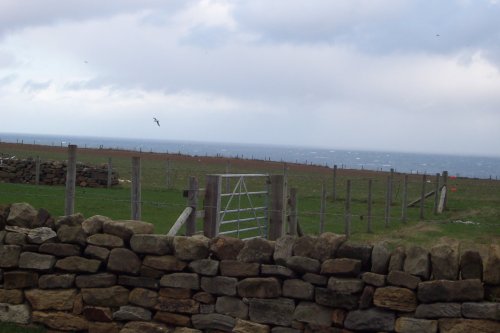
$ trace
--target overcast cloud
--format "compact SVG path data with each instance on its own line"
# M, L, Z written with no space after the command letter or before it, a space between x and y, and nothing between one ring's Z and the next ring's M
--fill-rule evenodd
M420 1L414 0L359 0L311 1L285 0L115 1L1 0L0 5L0 132L79 135L314 146L327 148L462 154L500 155L500 2L491 0ZM162 121L160 129L152 122L153 115Z

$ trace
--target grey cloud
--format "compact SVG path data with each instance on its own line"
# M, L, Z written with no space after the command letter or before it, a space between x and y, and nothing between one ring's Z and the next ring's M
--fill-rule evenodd
M339 44L351 45L363 51L383 54L400 52L447 53L468 48L490 50L496 54L496 47L500 42L500 35L496 32L500 31L500 5L485 0L471 1L457 1L453 0L439 1L340 1L275 1L271 2L258 0L243 3L235 9L235 15L241 27L260 36L261 41L270 43Z
M58 22L67 21L78 21L99 18L104 18L125 13L132 13L142 11L161 11L169 13L183 7L192 2L191 0L183 1L179 0L173 1L151 0L108 0L104 1L98 0L89 0L85 1L75 0L66 0L62 1L58 0L29 1L7 0L0 1L0 37L6 33L32 26L50 25Z
M37 92L43 90L44 90L50 87L51 83L51 81L49 81L39 82L30 80L24 83L22 90L31 93Z
M12 74L2 77L0 77L0 86L3 86L8 85L16 80L17 76L18 75Z

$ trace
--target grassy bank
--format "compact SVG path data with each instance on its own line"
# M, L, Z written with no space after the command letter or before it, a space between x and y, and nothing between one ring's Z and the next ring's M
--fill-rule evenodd
M433 213L433 196L425 202L424 220L419 219L420 211L418 206L408 210L409 217L406 223L401 222L403 174L394 174L393 199L389 224L385 219L386 183L388 173L359 170L339 169L337 175L336 197L333 201L333 170L325 167L288 164L287 168L288 186L298 189L298 219L306 234L317 234L319 230L322 186L326 188L328 195L325 212L325 230L342 233L344 229L344 220L346 185L348 179L352 181L352 240L371 243L385 239L394 245L411 243L430 246L444 237L461 240L466 247L478 248L483 252L486 244L500 242L500 181L461 178L449 180L449 187L448 210L438 216ZM258 173L281 174L284 169L283 164L272 162L146 153L142 153L142 219L155 224L157 233L166 233L187 204L183 194L190 176L196 176L200 181L200 187L204 187L205 175L213 173L225 173L228 168L233 173ZM138 153L122 151L79 149L77 161L94 164L108 163L108 157L112 157L112 163L123 181L120 186L110 189L76 188L75 210L87 217L98 214L108 216L114 219L130 219L130 184L131 156ZM37 208L44 208L56 217L64 214L64 186L38 186L30 184L0 183L0 206L15 202L28 202ZM0 152L21 158L33 158L38 156L43 160L66 160L67 151L62 148L0 143ZM367 233L367 209L368 179L373 180L373 233ZM408 193L409 201L420 197L422 185L422 175L411 175ZM25 333L45 332L37 328L21 328L0 322L0 332ZM436 178L430 177L425 189L432 190L435 186Z
M432 244L442 237L451 237L475 244L484 244L500 241L500 181L460 178L449 178L449 189L448 210L439 216L433 213L434 197L428 198L425 203L424 220L420 219L419 205L408 209L408 223L401 223L401 216L404 174L395 173L394 178L392 203L389 224L385 220L386 180L388 173L363 170L338 169L337 175L336 200L333 200L333 170L325 167L288 164L286 170L288 177L288 186L298 188L298 220L307 234L317 234L319 230L322 185L328 193L324 218L325 230L340 233L344 232L344 222L346 183L348 179L352 181L352 240L371 242L385 239L395 244L404 243ZM200 187L204 187L205 175L213 173L225 173L228 168L231 173L258 173L283 174L284 164L275 162L161 154L97 149L78 149L77 161L94 164L105 164L111 156L113 166L119 173L123 181L120 186L110 189L77 188L75 210L88 217L96 214L105 215L115 219L130 219L130 187L131 155L141 155L142 219L155 224L157 232L167 232L187 204L182 194L190 176L196 176L200 182ZM38 208L44 208L56 216L64 214L64 186L42 186L0 183L0 204L25 201ZM43 160L67 160L66 148L0 143L0 152L20 157L39 157ZM367 210L368 178L373 180L373 233L367 233ZM421 196L422 175L410 175L408 194L409 202ZM435 176L428 176L426 191L434 189L436 180Z

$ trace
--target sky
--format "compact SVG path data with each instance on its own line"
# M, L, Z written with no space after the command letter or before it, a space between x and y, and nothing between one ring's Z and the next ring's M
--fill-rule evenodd
M177 1L153 0L0 0L0 133L52 134L214 142L271 144L325 148L500 156L500 1L496 0L300 0L181 0ZM160 128L153 121L153 116L160 120Z

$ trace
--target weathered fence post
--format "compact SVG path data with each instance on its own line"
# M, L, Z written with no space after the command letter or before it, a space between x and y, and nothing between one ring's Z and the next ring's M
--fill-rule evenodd
M391 180L391 176L387 176L386 187L386 197L385 216L385 227L388 227L390 222L391 210L391 185L392 187Z
M346 187L345 211L344 230L345 235L350 238L351 232L351 180L347 180Z
M435 187L434 208L433 206L434 215L436 215L438 214L439 198L439 191L440 177L440 173L436 173L435 180Z
M295 188L291 188L290 191L290 195L288 204L290 213L289 216L289 234L293 236L296 236L298 232L297 231L297 189Z
M268 235L268 240L275 240L281 237L284 233L285 202L285 195L286 191L285 188L284 175L273 175L269 177L271 182L270 191L270 215Z
M426 175L425 173L422 177L421 197L420 204L420 219L423 220L424 218L424 207L425 203L426 179Z
M372 227L372 183L373 183L372 179L369 179L368 182L368 199L367 218L367 231L368 233L372 233L373 232Z
M320 216L320 225L319 232L320 234L324 233L325 227L325 222L326 202L327 198L326 191L326 185L324 181L323 181L322 185L321 196Z
M404 223L408 222L407 221L407 217L408 209L407 211L408 205L408 184L409 176L406 174L404 177L403 191L402 206L402 210L401 221Z
M139 156L133 156L132 159L132 173L131 196L131 220L140 220L141 218L141 161Z
M67 165L66 186L65 209L65 215L71 215L74 213L75 197L76 175L76 153L77 145L68 145L68 160Z
M186 227L186 236L193 236L196 232L196 215L198 200L199 184L197 178L192 176L189 178L188 199L188 206L192 208L192 212L190 214L187 220Z
M443 192L445 193L444 198L442 211L445 211L447 208L447 188L448 175L448 171L443 171L443 186L447 187L446 188L446 190Z
M206 181L206 185L204 201L204 235L209 238L217 237L219 231L220 213L219 215L221 202L220 198L222 183L222 177L217 175L207 175Z
M332 201L335 202L336 200L336 192L337 174L337 165L334 165L333 168L333 179L332 196Z
M391 206L393 202L393 192L394 174L394 168L391 168L390 171L390 183L388 188L389 192L389 202Z
M39 156L36 157L35 166L35 184L38 185L39 185L40 179L40 173L41 161Z
M112 187L112 158L110 157L108 157L107 172L107 187L108 189Z

